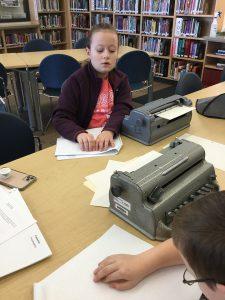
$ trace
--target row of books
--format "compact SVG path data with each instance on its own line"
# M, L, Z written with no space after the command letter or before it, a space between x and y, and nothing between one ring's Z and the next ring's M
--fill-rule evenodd
M201 34L201 24L198 19L192 18L188 19L180 18L176 18L175 32L175 36L182 36L199 37Z
M170 0L143 0L142 7L142 13L147 14L156 14L169 15L172 9L172 2L174 2L175 1L170 2Z
M159 59L161 60L155 59L154 58L153 73L155 76L166 77L167 77L168 71L168 62L169 64L168 60L164 59Z
M111 15L101 14L96 14L92 16L92 25L103 23L105 23L112 24L113 22L112 16Z
M42 38L46 40L51 43L58 43L62 42L62 38L61 34L62 35L60 30L54 30L50 32L43 32L42 34Z
M73 14L72 17L72 27L83 28L88 28L90 27L89 16L90 15L84 14Z
M92 0L91 5L92 10L99 10L103 11L101 10L112 11L113 9L113 5L112 0Z
M133 13L138 14L139 10L139 0L114 0L114 12L125 13Z
M170 41L165 39L157 38L143 38L142 43L142 50L150 52L156 54L154 55L165 56L169 55L170 45Z
M48 11L59 11L60 9L60 0L38 0L37 5L38 3L38 10L39 12Z
M138 48L138 41L137 37L133 36L126 35L120 34L119 37L119 44L123 46L128 46Z
M182 75L187 72L193 72L199 75L200 75L201 71L201 67L199 64L195 63L186 62L182 61L172 61L170 72L170 73L169 77L175 79L175 80L179 80Z
M163 18L161 19L144 19L143 24L143 30L142 32L146 34L156 35L167 36L171 35L172 27L172 25L171 20Z
M75 43L82 38L87 37L87 35L88 33L84 31L78 30L72 30L72 40L73 48L75 47Z
M203 14L205 11L205 7L206 1L204 0L177 0L176 13L179 14Z
M172 43L171 55L177 57L182 57L198 59L203 59L205 47L203 43L198 41L188 39L184 39L174 38L173 42Z
M138 22L136 17L132 16L117 16L116 19L116 28L118 32L136 33L137 31L137 24Z
M54 15L50 14L48 15L43 15L39 16L39 21L41 29L42 28L61 27L62 27L62 16L60 15Z
M88 2L90 1L84 0L70 0L70 10L73 11L88 11L89 9L89 7Z
M17 44L21 45L25 44L31 40L39 38L37 33L12 33L10 34L6 34L5 38L6 46L10 46L19 45Z

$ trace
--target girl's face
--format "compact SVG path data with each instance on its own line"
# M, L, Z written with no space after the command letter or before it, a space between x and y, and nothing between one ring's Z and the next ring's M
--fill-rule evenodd
M91 49L87 48L87 53L94 68L97 72L98 76L102 78L107 77L108 73L115 67L117 59L118 51L118 38L116 34L110 31L106 30L103 31L95 32L92 36L90 48Z

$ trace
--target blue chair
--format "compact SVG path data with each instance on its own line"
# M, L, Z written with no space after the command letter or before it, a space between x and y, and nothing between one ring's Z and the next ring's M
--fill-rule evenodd
M53 111L53 104L52 102L53 98L58 98L60 94L62 85L69 76L73 73L80 68L80 64L77 60L70 56L63 54L54 54L48 56L41 61L39 68L39 76L44 88L42 94L49 97L51 106ZM46 129L42 132L45 132L51 121L51 117L47 124ZM40 117L42 121L42 116L40 116Z
M203 87L201 80L197 74L193 72L186 72L179 80L176 87L175 92L175 94L181 95L183 96L194 92L202 89Z
M80 39L75 43L75 44L74 48L77 49L82 49L86 48L89 42L89 41L88 37L84 37Z
M47 41L43 39L34 39L25 44L22 51L25 52L30 52L43 51L47 51L54 50L53 46Z
M0 132L1 146L0 165L8 162L30 154L35 152L35 138L37 139L38 143L38 149L41 150L41 145L40 140L38 137L34 137L32 132L29 126L22 120L13 114L9 113L0 112Z
M223 72L222 70L220 81L223 82L225 81L225 66L223 70Z
M153 68L154 62L146 52L138 50L135 50L127 53L120 57L117 63L117 68L123 72L128 76L129 82L131 87L133 100L137 101L139 97L134 99L134 93L140 92L147 91L145 98L145 102L149 102L153 100L153 90L152 86L153 80Z

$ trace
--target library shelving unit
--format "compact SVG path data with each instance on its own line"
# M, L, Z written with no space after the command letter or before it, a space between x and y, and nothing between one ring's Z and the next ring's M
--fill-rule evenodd
M30 40L36 38L40 37L39 25L38 21L34 13L34 4L33 0L28 0L29 6L29 12L30 20L28 21L20 21L14 22L0 23L0 53L15 52L20 52L25 44Z
M67 16L68 6L68 1L64 0L37 0L37 8L40 30L40 37L46 40L52 44L56 49L63 49L68 48L69 42L69 31L68 33L69 24Z
M188 1L180 0L176 0L176 4L174 12L174 16L173 37L171 49L171 59L169 67L169 77L178 80L180 75L183 70L196 72L202 79L203 73L203 69L207 40L206 42L205 36L209 36L211 24L214 16L216 1L210 0L203 0L205 1L195 0Z
M87 1L81 0L69 0L72 20L72 47L79 38L87 35L88 31L93 25L103 21L113 24L118 31L120 44L125 45L132 46L149 52L154 59L154 75L160 77L173 80L178 80L182 70L190 70L196 72L202 77L206 46L205 36L209 35L211 23L214 15L216 0L111 0L91 0Z
M217 83L220 81L221 73L225 66L225 37L221 36L219 38L219 36L215 38L207 38L207 44L205 56L204 66L203 79L203 83L206 87Z

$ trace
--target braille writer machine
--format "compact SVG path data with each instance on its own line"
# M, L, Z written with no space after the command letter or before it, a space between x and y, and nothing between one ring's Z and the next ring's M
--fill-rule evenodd
M188 99L179 95L175 95L173 96L148 103L138 108L133 109L128 116L125 116L122 126L122 134L140 142L146 145L150 145L171 135L189 126L192 116L192 102ZM166 113L171 116L173 113L173 118L164 117Z
M110 202L110 211L118 216L133 226L151 239L164 240L171 236L171 223L175 214L185 205L191 201L197 201L198 197L219 189L216 179L215 171L213 165L206 161L204 149L199 145L189 141L176 139L166 148L159 152L162 155L133 172L128 172L116 171L111 177L109 196Z

